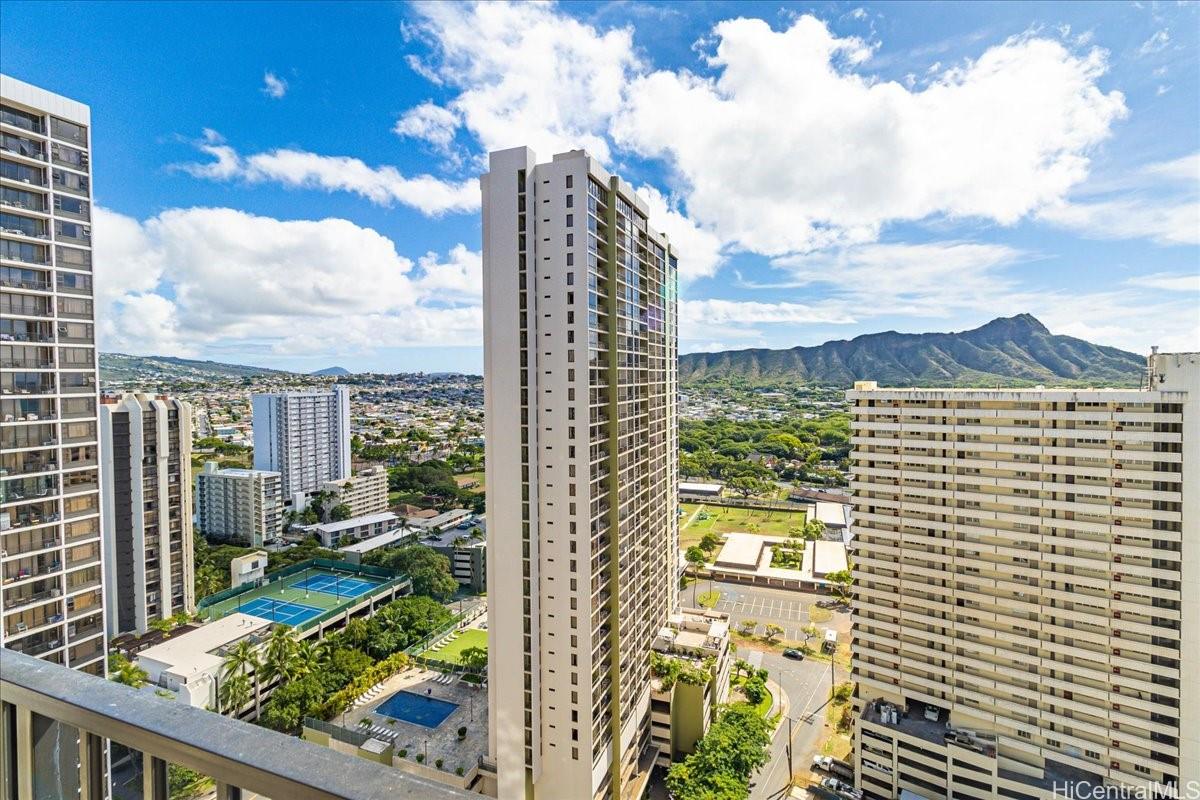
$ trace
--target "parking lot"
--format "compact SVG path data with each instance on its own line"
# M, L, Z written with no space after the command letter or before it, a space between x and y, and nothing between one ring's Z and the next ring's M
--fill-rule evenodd
M764 624L770 622L780 625L784 630L782 638L792 641L802 640L801 630L810 622L808 612L817 602L828 599L826 595L760 587L731 583L714 582L712 588L722 594L714 609L730 614L735 629L743 620L752 619ZM850 626L850 614L843 611L834 611L831 619L817 624L819 628L833 628L841 634L848 633ZM700 589L707 590L707 582L701 580Z

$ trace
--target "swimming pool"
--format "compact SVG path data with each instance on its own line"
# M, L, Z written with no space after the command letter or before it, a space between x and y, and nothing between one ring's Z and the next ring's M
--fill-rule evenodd
M409 691L401 690L392 695L375 709L377 713L429 728L436 728L458 708L458 704Z

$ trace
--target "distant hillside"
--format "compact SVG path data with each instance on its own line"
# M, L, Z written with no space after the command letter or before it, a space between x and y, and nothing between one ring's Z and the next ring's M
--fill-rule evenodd
M180 380L184 379L201 380L219 378L235 378L290 374L282 371L259 367L200 360L193 360L162 356L136 356L118 353L100 353L99 358L99 368L101 381L115 382L159 379Z
M892 331L827 342L821 345L780 350L759 349L689 354L679 356L679 381L735 377L764 382L792 382L829 386L850 386L856 380L875 380L885 386L965 386L1053 384L1087 384L1101 386L1137 386L1145 370L1145 357L1071 337L1051 334L1042 323L1028 313L1008 318L999 318L973 330L956 333L903 334Z
M314 371L308 374L316 376L344 376L352 374L349 370L339 366L333 366Z

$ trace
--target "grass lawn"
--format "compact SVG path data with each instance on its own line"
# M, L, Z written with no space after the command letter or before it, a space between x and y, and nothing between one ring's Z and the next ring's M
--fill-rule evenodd
M487 638L487 631L475 628L463 630L456 639L446 645L439 651L426 650L421 655L453 664L460 664L460 657L463 650L472 647L480 647L486 650L488 645Z
M463 473L455 476L455 480L460 488L467 484L474 482L479 484L469 490L475 493L479 493L485 491L485 473L482 469L474 472Z
M787 536L791 528L805 524L806 515L805 511L787 511L726 507L684 503L682 507L685 513L680 519L680 547L685 550L692 545L698 544L705 533L711 531L719 534L733 532L757 533L762 535ZM700 519L705 513L708 519ZM702 510L704 514L695 513Z
M759 716L766 717L772 708L774 698L772 693L767 689L762 700L753 708ZM744 681L744 676L730 676L731 689L739 690L742 682ZM742 702L748 702L748 700L737 690L736 697Z
M698 595L697 602L701 608L709 609L714 608L720 599L721 593L717 591L707 591Z

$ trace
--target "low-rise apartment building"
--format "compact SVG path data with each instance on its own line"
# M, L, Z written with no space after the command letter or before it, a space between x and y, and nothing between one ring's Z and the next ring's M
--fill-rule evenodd
M320 489L333 495L326 507L331 508L343 504L348 505L352 518L380 513L388 510L388 476L386 468L378 465L361 471L355 476L323 483Z
M347 519L341 521L294 527L293 530L298 530L317 537L324 548L338 548L351 543L380 536L389 532L399 526L399 518L393 512L385 512Z
M658 656L679 659L689 668L707 671L711 679L703 683L685 680L669 680L660 675L653 676L651 686L651 742L658 752L656 764L666 767L694 751L696 743L703 737L721 705L728 700L731 665L729 617L726 613L702 609L682 608L670 615L654 642L653 647Z
M241 543L256 548L281 537L284 523L281 475L274 471L231 468L220 469L215 462L208 462L196 477L195 500L197 529L209 538Z
M1200 784L1200 502L1200 353L1151 355L1145 390L994 390L882 389L864 382L847 394L853 405L854 602L855 757L858 785L868 796L1031 800L1092 795L1102 785L1181 793Z

